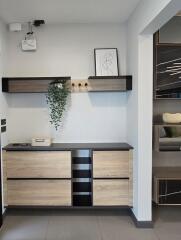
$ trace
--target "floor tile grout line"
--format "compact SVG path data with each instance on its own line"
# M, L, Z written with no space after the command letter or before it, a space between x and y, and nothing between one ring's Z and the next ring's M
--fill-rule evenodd
M153 229L153 231L157 239L157 240L161 240L161 239L158 235L156 231Z
M100 234L101 240L104 240L103 234L102 233L100 221L99 216L96 216L98 224L98 230Z
M48 233L48 228L50 224L51 218L50 220L51 214L49 217L48 215L47 228L46 226L45 236L44 240L48 240L48 235L47 237Z

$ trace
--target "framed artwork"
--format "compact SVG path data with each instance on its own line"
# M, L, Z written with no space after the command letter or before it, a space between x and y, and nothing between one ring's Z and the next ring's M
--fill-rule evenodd
M181 99L181 45L177 44L167 44L165 45L158 45L156 48L155 70L155 98L160 99Z
M97 48L95 49L94 49L95 67L95 75L98 76L119 76L118 58L118 52L117 48Z

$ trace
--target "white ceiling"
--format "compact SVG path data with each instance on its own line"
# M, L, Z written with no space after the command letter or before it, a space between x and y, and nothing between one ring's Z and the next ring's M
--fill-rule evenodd
M43 19L49 23L78 23L113 22L123 22L127 20L133 11L140 0L0 0L0 16L4 21L8 23L13 22L25 22L36 19Z

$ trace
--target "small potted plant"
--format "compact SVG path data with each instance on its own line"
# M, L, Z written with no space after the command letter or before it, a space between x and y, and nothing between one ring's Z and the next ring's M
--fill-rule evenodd
M48 92L46 95L46 99L48 106L49 104L50 112L50 119L51 117L50 123L55 126L55 128L57 131L59 127L62 120L63 114L65 110L67 102L67 101L70 91L66 83L66 80L56 80L49 84L48 91Z

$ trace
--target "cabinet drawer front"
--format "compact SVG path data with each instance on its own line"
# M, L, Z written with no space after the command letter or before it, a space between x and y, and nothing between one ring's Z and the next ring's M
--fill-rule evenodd
M54 152L42 151L40 152L5 152L4 159L5 157L7 172L7 177L10 178L71 178L71 152L67 151L63 152L65 151L59 152L60 151Z
M13 205L36 206L71 206L71 180L8 180L8 205Z
M129 176L129 151L94 151L93 154L93 177L96 178L128 178Z
M128 180L123 180L94 180L93 183L93 205L96 206L114 206L129 205L129 184Z

